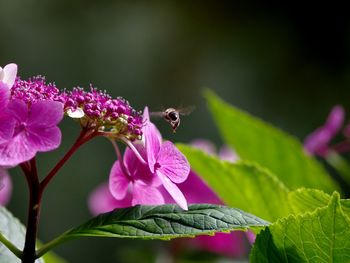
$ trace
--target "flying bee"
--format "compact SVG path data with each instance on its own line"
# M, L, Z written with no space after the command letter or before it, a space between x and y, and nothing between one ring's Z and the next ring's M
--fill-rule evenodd
M166 110L159 112L151 112L151 116L157 116L161 117L170 124L171 128L172 126L173 133L175 133L180 124L180 115L189 115L194 109L193 105L189 107L177 109L173 108L167 108Z

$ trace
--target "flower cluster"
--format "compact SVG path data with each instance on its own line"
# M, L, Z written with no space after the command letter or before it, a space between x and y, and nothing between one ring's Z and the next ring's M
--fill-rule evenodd
M39 101L59 101L60 92L58 88L56 87L54 83L50 83L46 84L45 77L40 76L36 76L31 78L27 80L23 80L18 77L15 82L11 89L11 98L20 100L24 102L28 105L31 105Z
M23 80L17 76L17 65L10 64L0 69L0 167L13 167L20 164L24 164L24 169L32 169L29 161L33 159L38 152L46 152L56 149L60 144L62 135L58 125L63 118L64 114L79 121L82 128L82 132L66 157L42 182L44 186L50 181L59 168L79 146L96 136L106 136L112 141L118 152L116 141L121 141L129 146L126 150L123 158L119 155L111 171L109 189L116 200L121 200L127 206L138 204L165 204L164 193L168 193L183 209L187 209L187 202L177 184L184 182L187 178L190 171L188 162L184 155L170 141L164 141L156 127L150 121L147 106L143 116L132 108L127 101L122 98L113 98L105 92L99 90L91 86L88 92L79 87L69 91L65 90L61 91L52 83L46 83L45 78L41 76L33 77L27 80Z
M23 81L18 78L15 82L18 67L14 64L8 64L2 71L2 81L0 81L0 141L0 166L15 166L31 159L35 156L37 152L43 152L50 151L57 148L60 144L61 140L61 133L57 125L63 117L63 107L62 103L51 100L50 95L53 87L46 88L43 79L35 78L33 80Z
M59 96L59 100L64 103L64 108L68 115L73 118L81 119L81 123L84 125L96 125L101 132L108 132L112 135L122 136L127 139L132 141L136 139L140 139L142 134L141 130L143 125L141 115L132 108L126 100L120 97L114 99L108 94L97 89L90 85L90 91L86 91L82 88L79 87L75 88L71 91L65 91Z

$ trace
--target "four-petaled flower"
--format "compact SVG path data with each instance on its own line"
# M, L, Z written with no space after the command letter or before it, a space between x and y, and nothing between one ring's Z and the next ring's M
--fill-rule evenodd
M110 192L114 198L121 201L123 205L130 206L130 201L132 206L139 204L157 205L164 204L164 200L160 191L157 187L160 185L160 181L150 173L148 167L140 162L135 155L133 151L128 148L125 151L123 160L117 160L114 164L111 170L109 180L109 188Z
M0 145L0 166L14 166L31 159L35 156L37 152L43 152L50 151L57 148L60 144L61 140L61 133L57 125L63 119L63 103L52 101L40 101L35 103L30 106L26 105L23 101L15 99L11 101L8 106L8 109L15 121L15 128L12 137L8 140Z
M61 133L57 125L63 119L63 103L53 100L53 96L46 96L49 94L54 94L59 91L54 87L50 86L48 90L42 90L41 87L45 87L43 80L38 84L37 80L26 82L20 80L16 80L17 68L16 64L10 64L0 69L0 166L14 166L29 160L33 158L37 152L43 152L50 151L57 148L61 141Z
M171 196L182 209L187 209L187 201L183 194L177 185L185 181L190 173L190 166L186 158L176 147L172 142L168 141L162 142L162 138L159 132L153 123L150 122L148 108L146 107L143 114L144 124L143 131L148 165L151 172L160 179L164 187Z

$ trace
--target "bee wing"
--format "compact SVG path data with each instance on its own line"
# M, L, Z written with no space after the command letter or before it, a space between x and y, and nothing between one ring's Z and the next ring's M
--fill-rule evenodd
M179 114L184 115L188 115L194 111L195 107L196 106L191 105L193 106L190 106L178 109Z
M164 112L160 111L156 112L150 112L150 116L153 117L160 118L164 117Z

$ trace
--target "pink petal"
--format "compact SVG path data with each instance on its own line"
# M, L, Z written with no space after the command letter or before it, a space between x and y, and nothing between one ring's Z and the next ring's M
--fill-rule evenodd
M246 231L246 235L251 245L252 244L255 242L256 236L252 231L248 231L247 233Z
M128 147L125 150L123 160L124 158L124 163L130 173L131 174L135 174L136 171L141 162L138 159L133 151ZM144 156L144 150L140 145L136 145L135 147L141 155L142 156Z
M215 155L216 153L216 148L214 144L208 140L202 139L196 139L190 143L193 147L197 148L211 155Z
M187 203L187 202L183 194L176 184L173 183L168 177L163 174L158 170L156 172L162 182L164 187L175 201L182 209L187 210L188 210Z
M148 109L149 108L145 107L143 118L144 118L143 136L144 136L146 152L149 166L151 172L154 173L154 166L156 162L157 156L160 149L162 139L160 134L158 130L154 124L150 122L149 117Z
M124 155L124 163L130 173L130 174L134 180L142 180L145 184L154 186L158 186L161 185L159 178L152 173L151 173L149 168L148 165L142 164L131 149L130 148L126 148ZM137 147L139 151L142 154L145 150L141 148L143 147L141 145Z
M12 88L13 85L15 81L17 73L17 65L13 63L7 65L3 68L4 76L2 81L9 87L7 88Z
M36 152L36 149L35 149L30 145L27 137L25 131L24 133L23 131L18 133L18 134L8 141L7 142L0 145L0 166L15 166L22 162L27 161L31 159L35 156Z
M10 177L6 169L0 167L0 205L5 206L9 201L11 196L12 188L12 182Z
M174 144L169 141L163 143L159 152L157 161L160 166L159 170L166 176L171 179L174 183L179 183L184 182L187 178L189 174L190 170L190 166L185 156L178 150Z
M344 109L341 105L337 105L333 107L329 115L325 124L325 125L330 131L333 136L335 136L338 132L342 126L344 121L345 113Z
M10 116L5 114L3 115L2 116L0 112L0 144L4 143L10 139L12 138L14 131L15 126L15 122L14 118L10 117Z
M93 215L96 215L114 210L114 209L119 208L130 207L131 205L131 195L127 195L123 200L117 200L113 197L109 191L109 188L107 183L103 183L94 190L90 195L88 201L88 205L90 210Z
M129 178L125 175L120 166L120 161L116 161L113 165L109 176L109 190L113 197L118 200L124 199L127 193L129 184L130 182Z
M27 122L28 114L28 107L24 101L18 99L14 99L16 100L13 100L9 103L8 108L10 112L11 115L20 123L25 123Z
M219 204L223 204L223 203L213 190L194 172L191 170L187 179L187 180L180 184L178 184L178 186L181 191L186 197L187 202L190 204L198 204L202 203Z
M342 106L338 105L333 107L329 115L325 124L317 129L309 135L306 138L304 142L304 149L311 154L317 154L323 156L327 154L329 149L329 144L332 139L336 136L343 124L345 114Z
M0 80L0 114L7 108L8 100L9 102L10 91L8 87L2 82Z
M164 204L164 200L162 195L159 190L155 187L152 187L143 183L139 181L135 181L134 185L133 186L133 197L132 204L133 206L138 204L143 205L159 205Z
M230 147L226 146L222 146L220 149L219 153L219 157L222 161L223 160L234 163L235 162L237 162L239 158L235 151L233 151Z
M63 109L63 104L59 102L55 101L40 101L35 103L31 106L28 120L27 125L31 127L47 127L56 126L62 119L64 114Z
M217 233L213 236L199 236L192 240L191 241L196 245L202 249L205 250L224 255L230 257L241 257L247 252L245 246L245 240L244 233L236 231L231 233Z
M43 152L45 152L53 150L58 148L61 142L61 132L59 128L57 127L44 127L40 128L36 127L35 128L31 127L28 127L26 132L28 133L27 138L28 138L28 142L27 142L30 147L36 151Z

